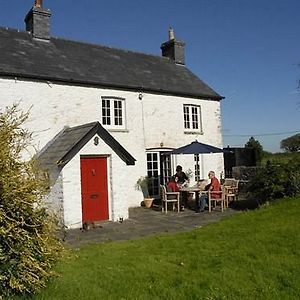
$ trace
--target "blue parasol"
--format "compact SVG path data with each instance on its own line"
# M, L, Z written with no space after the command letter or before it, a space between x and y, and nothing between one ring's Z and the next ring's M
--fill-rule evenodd
M173 150L170 152L167 153L170 154L196 154L215 153L222 153L224 152L223 149L215 147L214 146L202 143L195 141L189 144Z
M223 149L207 144L206 144L199 142L197 140L189 144L173 150L169 152L166 153L169 154L192 154L196 155L197 169L200 170L199 167L199 154L206 154L219 153L223 153L224 151Z

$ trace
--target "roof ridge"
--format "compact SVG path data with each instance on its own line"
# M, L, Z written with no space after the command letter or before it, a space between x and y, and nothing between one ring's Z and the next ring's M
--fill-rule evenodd
M169 58L160 56L161 55L156 55L152 53L148 53L142 52L135 50L128 49L111 46L106 45L102 44L99 44L95 42L90 42L79 40L74 40L62 37L52 36L51 35L50 39L59 40L67 42L81 44L85 45L98 47L100 48L104 48L121 51L124 52L129 52L135 54L143 55L148 56L152 56L160 59L169 61Z
M141 52L142 51L128 49L111 46L106 45L99 43L87 41L73 39L69 39L64 37L54 36L50 36L50 42L52 39L55 40L73 43L86 45L89 46L95 46L95 47L111 49L120 51L124 52L128 52L141 55L150 56L164 60L169 61L169 58L165 57L163 57L157 54ZM30 36L31 34L32 33L25 31L27 30L23 30L1 26L0 25L0 29L3 29L9 31L13 31L19 33L23 33Z

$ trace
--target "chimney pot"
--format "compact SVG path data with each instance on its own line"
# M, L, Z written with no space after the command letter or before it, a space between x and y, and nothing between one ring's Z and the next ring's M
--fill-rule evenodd
M42 5L42 0L35 0L34 6L36 7L40 7L41 9Z
M169 30L169 40L174 40L175 38L174 31L172 27L170 27Z

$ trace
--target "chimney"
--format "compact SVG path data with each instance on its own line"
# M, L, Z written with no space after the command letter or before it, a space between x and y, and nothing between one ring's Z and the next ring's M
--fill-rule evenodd
M44 9L42 4L42 0L35 0L34 6L33 6L27 14L25 18L26 30L27 31L31 32L32 36L35 38L47 40L51 39L50 38L50 18L51 14L50 10L46 9Z
M185 65L185 43L182 41L176 40L175 37L173 28L169 27L169 40L161 45L162 55L163 57L167 57L169 58L177 64Z

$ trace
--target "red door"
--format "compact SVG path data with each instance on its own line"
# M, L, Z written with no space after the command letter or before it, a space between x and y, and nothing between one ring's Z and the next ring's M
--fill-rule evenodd
M80 159L81 169L81 183L82 205L82 222L106 220L109 218L108 213L108 196L107 173L107 157L86 157Z

